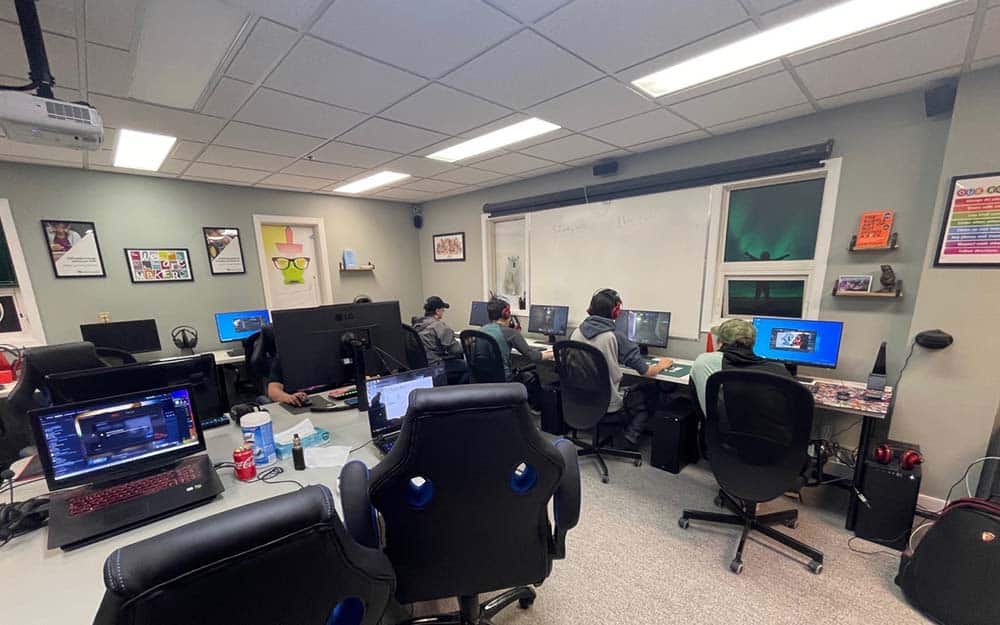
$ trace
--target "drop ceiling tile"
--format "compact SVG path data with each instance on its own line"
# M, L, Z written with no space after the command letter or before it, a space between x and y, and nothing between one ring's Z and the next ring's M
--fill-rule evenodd
M392 200L396 201L419 202L430 200L434 197L433 193L419 191L417 190L391 189L387 189L377 193L373 194L372 197Z
M796 72L810 92L819 99L957 65L963 62L973 18L967 17L814 62L796 68Z
M623 150L611 150L609 151L570 161L565 164L571 167L589 167L598 162L620 158L628 156L630 152ZM532 171L520 175L527 176L534 176L536 172Z
M615 146L581 135L570 135L570 136L519 150L521 152L533 156L544 158L550 161L565 162L594 155L614 149Z
M370 147L404 153L409 153L446 138L442 134L377 118L373 118L337 138L342 141Z
M536 28L560 44L608 71L618 71L749 19L737 0L715 0L711 2L665 2L661 0L630 0L627 10L618 2L603 0L575 0L539 22Z
M181 140L177 141L171 153L171 157L180 160L193 160L205 148L205 144L191 141ZM105 145L112 145L106 140Z
M322 178L328 180L342 180L359 174L365 171L363 168L305 160L299 160L284 169L284 173L288 173L317 178Z
M132 62L129 52L92 43L87 43L86 51L88 88L89 92L121 97L128 97L132 78Z
M415 190L436 193L446 192L462 188L466 185L440 180L421 179L400 186L400 190Z
M501 178L504 175L488 171L481 170L469 167L464 167L441 173L435 176L437 179L464 184L473 184L477 185Z
M301 189L316 190L329 185L330 180L301 176L293 175L285 173L279 173L270 176L261 181L261 184L270 185L276 185Z
M645 152L690 142L710 137L710 134L702 130L697 130L685 133L666 138L629 146L629 150L637 153Z
M790 75L786 71L776 74L673 105L671 108L679 114L704 127L711 126L752 116L806 102L806 98Z
M175 175L181 173L191 162L175 159L169 159L169 158L164 161L159 170L160 173L171 174Z
M201 141L208 141L225 125L225 120L199 114L128 100L97 95L91 95L88 99L99 111L107 125L117 128L123 128L165 134L188 140Z
M248 82L254 83L263 78L270 67L280 59L295 42L299 34L294 30L271 21L261 19L257 23L226 71L226 75Z
M997 65L1000 65L1000 55L993 57L989 57L977 60L971 63L970 68L972 71L976 71Z
M207 114L225 118L231 117L245 101L253 85L226 77L222 77L203 107L202 111Z
M549 166L548 166L526 172L519 175L525 178L534 178L575 168L574 165L568 164L554 164ZM596 155L583 159L588 165L597 161Z
M625 147L695 130L695 126L689 122L668 111L658 109L616 122L589 130L586 134L616 146Z
M508 106L521 109L570 90L600 77L599 71L531 31L521 32L446 76L442 82Z
M750 6L752 6L757 12L762 13L768 12L787 4L795 2L799 0L748 0ZM826 0L829 1L837 1L835 0Z
M913 77L881 84L876 86L849 92L818 100L819 106L824 109L830 109L855 103L884 97L930 87L943 80L956 77L960 74L961 66L956 65L950 68Z
M195 176L184 174L178 178L185 181L200 182L214 184L219 184L231 186L239 186L248 187L253 183L239 181L205 177Z
M435 177L439 174L456 169L454 165L422 157L409 156L405 156L385 164L385 168L394 171L422 177Z
M311 19L324 0L226 0L231 4L241 7L258 15L263 16L296 28L301 28Z
M218 145L209 145L198 158L198 161L222 165L273 172L281 169L292 163L294 159L290 157L231 148Z
M267 172L196 162L191 164L183 176L186 177L191 176L203 178L251 183L257 182L267 176Z
M383 117L449 134L458 134L508 115L511 111L480 99L438 84L431 84L380 114Z
M709 127L709 131L715 135L719 135L755 127L763 126L781 121L814 113L815 111L811 104L806 103L792 106L785 108Z
M317 160L325 162L354 166L366 169L377 166L397 158L399 154L391 152L343 143L334 141L327 144L310 154Z
M246 103L236 116L237 120L323 138L331 138L358 124L368 117L364 114L338 107L267 89L259 89Z
M990 10L986 13L974 56L976 60L983 59L994 56L1000 55L1000 8Z
M42 160L54 163L61 163L82 166L82 155L79 151L61 148L16 142L0 137L0 158L7 160L27 159Z
M216 144L227 146L296 157L306 153L320 144L321 140L312 137L235 122L230 122L215 140Z
M397 0L337 0L314 25L311 33L372 57L427 77L439 77L516 31L521 25L485 3L463 0L425 0L418 2L401 2Z
M267 86L337 105L367 112L376 112L427 84L424 79L307 36L297 44L266 81Z
M129 49L133 32L135 28L136 10L140 0L88 0L86 4L86 32L88 41L94 42L123 49Z
M567 3L570 0L487 0L492 4L525 23L530 23L535 21L553 11L557 8Z
M37 10L40 22L45 33L55 33L72 37L76 37L75 0L43 0L37 3ZM17 24L18 20L14 1L0 3L0 18Z
M516 174L552 165L552 162L531 156L520 154L507 154L485 160L477 163L477 167L490 171L505 174Z
M46 34L44 39L51 72L57 83L65 87L74 89L79 87L79 71L77 63L76 39L54 34ZM27 83L29 73L27 60L19 27L15 24L7 22L0 22L0 74L17 77L23 83Z
M656 108L656 104L611 78L605 78L529 109L529 113L552 123L579 131L608 123Z

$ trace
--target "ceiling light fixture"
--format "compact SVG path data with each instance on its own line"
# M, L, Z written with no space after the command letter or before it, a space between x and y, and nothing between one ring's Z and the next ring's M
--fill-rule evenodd
M561 127L537 118L531 118L526 120L497 130L431 154L426 158L452 163L551 132Z
M782 57L913 16L947 4L952 4L956 0L881 0L874 2L867 0L850 0L775 27L676 64L633 81L634 86L655 98L738 72Z
M113 163L115 167L152 171L158 171L178 138L175 137L120 128L118 131Z
M404 179L409 178L411 174L400 173L389 171L383 171L339 187L333 190L336 192L354 194L360 193Z

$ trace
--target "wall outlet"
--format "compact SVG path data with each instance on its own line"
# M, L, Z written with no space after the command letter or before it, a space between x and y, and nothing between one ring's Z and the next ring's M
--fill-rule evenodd
M99 312L97 316L99 322L104 323L109 323L111 320L111 312Z

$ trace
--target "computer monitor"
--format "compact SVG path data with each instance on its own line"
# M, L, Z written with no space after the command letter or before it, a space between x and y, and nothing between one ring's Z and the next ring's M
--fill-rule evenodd
M642 355L648 355L648 347L666 348L668 343L671 313L662 311L622 310L620 315L616 321L616 330L626 335L629 340L639 345Z
M838 360L844 322L781 318L753 317L753 324L756 330L756 340L753 350L760 357L785 363L794 374L796 366L801 365L824 368L836 368Z
M413 370L379 378L370 379L365 382L363 397L358 401L362 409L368 411L369 420L372 437L376 438L400 430L402 418L408 410L410 392L415 389L447 385L447 376L444 364L440 364L431 367Z
M566 335L567 331L569 307L553 305L531 305L529 311L529 317L528 332L548 335L549 343L555 343L556 337Z
M267 309L215 313L215 319L219 340L223 343L243 340L260 331L263 325L270 323L270 316Z
M162 350L155 319L151 319L89 324L80 325L82 340L91 342L96 346L118 349L133 353L153 352Z
M153 469L206 449L204 437L195 415L195 408L188 387L172 387L35 410L29 413L39 455L50 491L110 479L117 475L131 474L147 468Z
M374 375L406 369L406 356L398 301L355 304L342 304L299 309L275 310L272 315L276 346L286 391L298 391L314 392L354 382L356 378L352 350L348 342L352 337L370 346L363 350L367 374Z
M203 429L228 423L224 415L227 408L221 398L217 370L213 354L207 353L113 367L105 367L51 374L46 377L54 402L62 404L100 399L126 393L140 392L170 386L189 385Z
M487 307L487 302L483 301L473 301L471 304L471 309L469 323L472 326L486 326L489 322Z

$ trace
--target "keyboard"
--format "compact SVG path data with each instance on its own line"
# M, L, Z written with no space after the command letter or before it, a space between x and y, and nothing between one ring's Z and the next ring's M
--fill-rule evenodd
M199 420L203 430L219 427L227 425L231 422L228 416L224 415L220 415L215 417L200 417Z
M152 495L173 487L197 481L202 478L201 472L197 466L185 465L172 470L131 481L72 497L67 500L69 515L74 516L98 511L119 503L146 496Z

